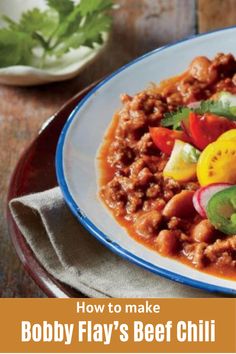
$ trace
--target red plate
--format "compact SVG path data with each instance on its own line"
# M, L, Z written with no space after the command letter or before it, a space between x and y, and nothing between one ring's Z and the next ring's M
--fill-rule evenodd
M9 188L7 202L13 198L49 189L57 185L54 160L57 143L60 133L69 115L78 103L96 84L96 82L79 93L66 103L49 121L42 129L37 137L23 154L20 159L13 173ZM83 297L84 295L72 288L62 283L49 274L39 262L29 247L13 219L8 206L7 209L7 216L9 231L12 241L17 253L25 268L41 289L50 297Z

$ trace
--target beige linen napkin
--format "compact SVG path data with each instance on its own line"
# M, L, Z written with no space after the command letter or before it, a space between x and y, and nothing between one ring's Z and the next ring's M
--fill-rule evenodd
M128 297L132 298L147 297L207 297L215 295L177 283L151 273L129 262L114 254L101 244L81 226L68 209L64 201L59 187L56 188L43 192L15 199L10 202L11 211L17 224L32 250L38 259L48 272L56 278L78 290L90 297Z

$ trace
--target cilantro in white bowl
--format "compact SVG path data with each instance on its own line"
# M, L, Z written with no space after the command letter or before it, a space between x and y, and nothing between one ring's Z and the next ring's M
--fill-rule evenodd
M1 0L0 5L0 12L1 16L0 23L0 83L26 86L64 80L72 77L79 73L103 48L107 40L111 23L111 19L107 12L113 5L112 0L95 0L91 1L85 0L76 1L68 0L23 0L12 0L10 5L9 0Z

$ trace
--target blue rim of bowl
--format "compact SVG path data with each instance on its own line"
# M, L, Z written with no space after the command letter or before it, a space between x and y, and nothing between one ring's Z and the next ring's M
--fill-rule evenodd
M190 41L195 38L206 36L212 34L229 30L236 29L236 26L232 26L226 28L215 30L197 35L192 35L175 42L153 50L133 60L112 73L92 89L80 102L72 112L64 126L58 141L55 160L57 179L64 198L72 212L82 225L96 238L109 249L120 256L129 261L156 274L160 275L166 278L177 282L186 285L211 292L218 293L222 293L230 295L236 295L236 290L196 280L190 278L154 265L135 255L111 240L110 240L108 235L105 234L99 229L92 222L83 212L74 200L69 190L64 173L63 162L63 149L67 132L72 122L86 102L97 90L103 86L114 77L127 68L148 57L157 53L184 42Z

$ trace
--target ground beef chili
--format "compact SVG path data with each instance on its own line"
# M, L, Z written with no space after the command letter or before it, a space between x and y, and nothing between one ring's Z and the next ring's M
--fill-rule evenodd
M193 206L192 199L194 192L199 186L197 181L181 183L170 178L164 179L162 172L169 158L157 149L152 140L149 133L149 127L158 126L165 113L192 102L206 99L220 91L228 91L236 94L236 62L232 54L219 54L212 60L202 56L194 59L186 72L180 76L164 81L158 86L151 87L131 97L127 94L121 95L122 108L114 117L105 138L99 154L101 169L101 181L100 196L113 213L118 222L127 229L130 235L140 242L166 256L173 257L208 272L236 279L236 236L227 236L215 230L207 219L203 219L198 215Z

